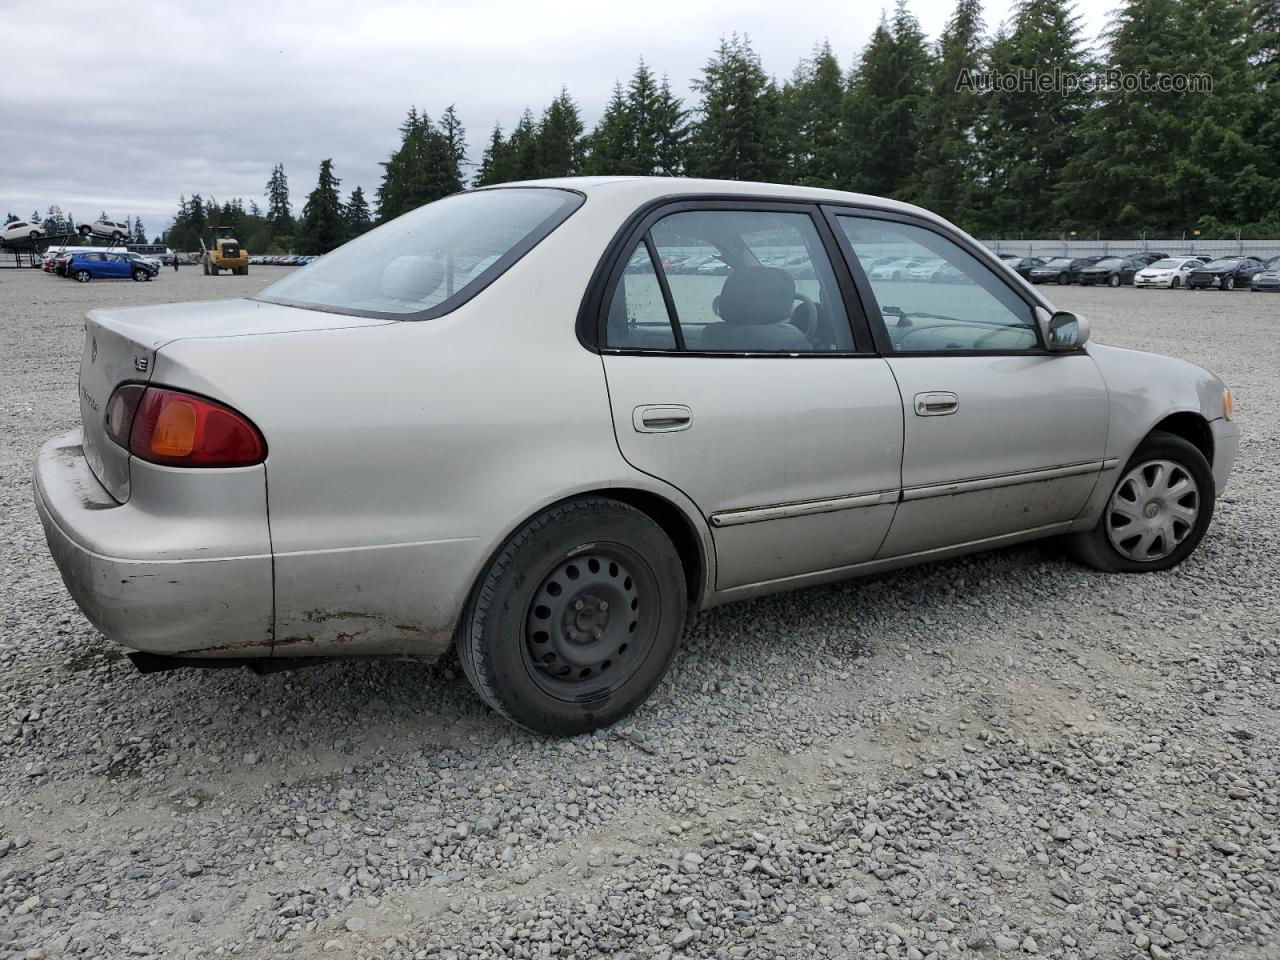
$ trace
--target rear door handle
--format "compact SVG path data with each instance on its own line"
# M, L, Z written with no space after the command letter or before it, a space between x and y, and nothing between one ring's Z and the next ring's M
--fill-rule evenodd
M666 404L662 405L638 405L633 412L633 427L638 433L656 433L677 432L689 429L692 425L692 413L689 407L677 404Z
M943 416L957 413L959 406L959 399L956 393L941 391L916 394L914 398L914 411L917 416Z

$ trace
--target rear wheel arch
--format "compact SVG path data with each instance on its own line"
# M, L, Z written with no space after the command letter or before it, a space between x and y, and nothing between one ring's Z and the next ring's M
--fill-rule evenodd
M634 487L602 487L580 491L543 505L520 517L506 529L474 574L463 609L469 607L476 590L495 560L512 537L545 512L575 501L601 498L610 499L635 508L655 522L671 541L683 567L691 611L696 611L707 593L711 571L711 559L708 555L709 546L696 525L685 510L668 498L652 491ZM458 623L465 621L465 615L459 615Z
M659 525L674 545L684 570L691 610L698 610L705 593L708 580L709 565L703 538L685 511L670 500L654 492L635 488L606 488L577 495L586 497L597 496L618 500L646 514Z

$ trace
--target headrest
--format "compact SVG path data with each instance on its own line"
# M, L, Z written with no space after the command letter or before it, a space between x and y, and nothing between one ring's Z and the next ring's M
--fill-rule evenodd
M718 302L718 312L723 321L733 324L759 325L780 322L789 317L795 294L795 281L782 269L754 266L735 269L725 280Z
M403 255L391 260L384 269L382 277L382 292L387 297L410 302L419 302L429 306L428 299L440 286L444 278L444 267L440 260L425 256Z

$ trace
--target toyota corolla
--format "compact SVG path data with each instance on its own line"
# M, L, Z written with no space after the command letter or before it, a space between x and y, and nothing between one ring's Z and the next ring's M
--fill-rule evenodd
M937 216L899 202L835 191L714 181L616 178L548 181L469 191L420 208L293 272L251 299L91 311L87 318L79 386L82 427L43 446L35 470L35 498L51 550L73 598L104 635L131 649L141 670L234 663L285 668L316 657L437 657L453 645L478 696L508 718L537 731L566 735L611 723L639 706L667 671L691 614L722 603L1056 535L1084 562L1104 571L1161 571L1188 559L1205 534L1238 450L1230 393L1215 375L1184 361L1091 343L1086 319L1055 308L985 248ZM950 285L862 265L887 257L890 264L934 260L965 280ZM724 268L708 274L674 267L701 260Z

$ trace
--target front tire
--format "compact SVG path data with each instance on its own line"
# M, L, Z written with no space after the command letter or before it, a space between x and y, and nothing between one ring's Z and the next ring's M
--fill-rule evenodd
M1172 279L1170 283L1170 289L1178 289L1180 285L1180 278L1175 276Z
M663 530L647 515L616 500L594 497L557 504L535 517L506 541L478 582L456 641L462 669L481 698L497 712L531 731L554 736L576 735L610 725L637 709L666 673L683 634L688 605L686 581L677 551Z
M1108 282L1109 286L1113 288L1117 288L1121 285L1121 281L1119 275L1114 274L1109 277Z
M1167 570L1183 562L1199 546L1212 518L1216 497L1213 473L1203 453L1186 439L1161 431L1153 431L1139 446L1123 470L1110 495L1101 518L1093 530L1067 538L1068 549L1079 561L1104 572L1146 572Z
M1221 282L1220 286L1223 291L1230 291L1234 289L1235 281L1233 276L1226 276Z
M73 274L75 280L82 283L90 282L92 276L89 271L81 269L77 271Z

